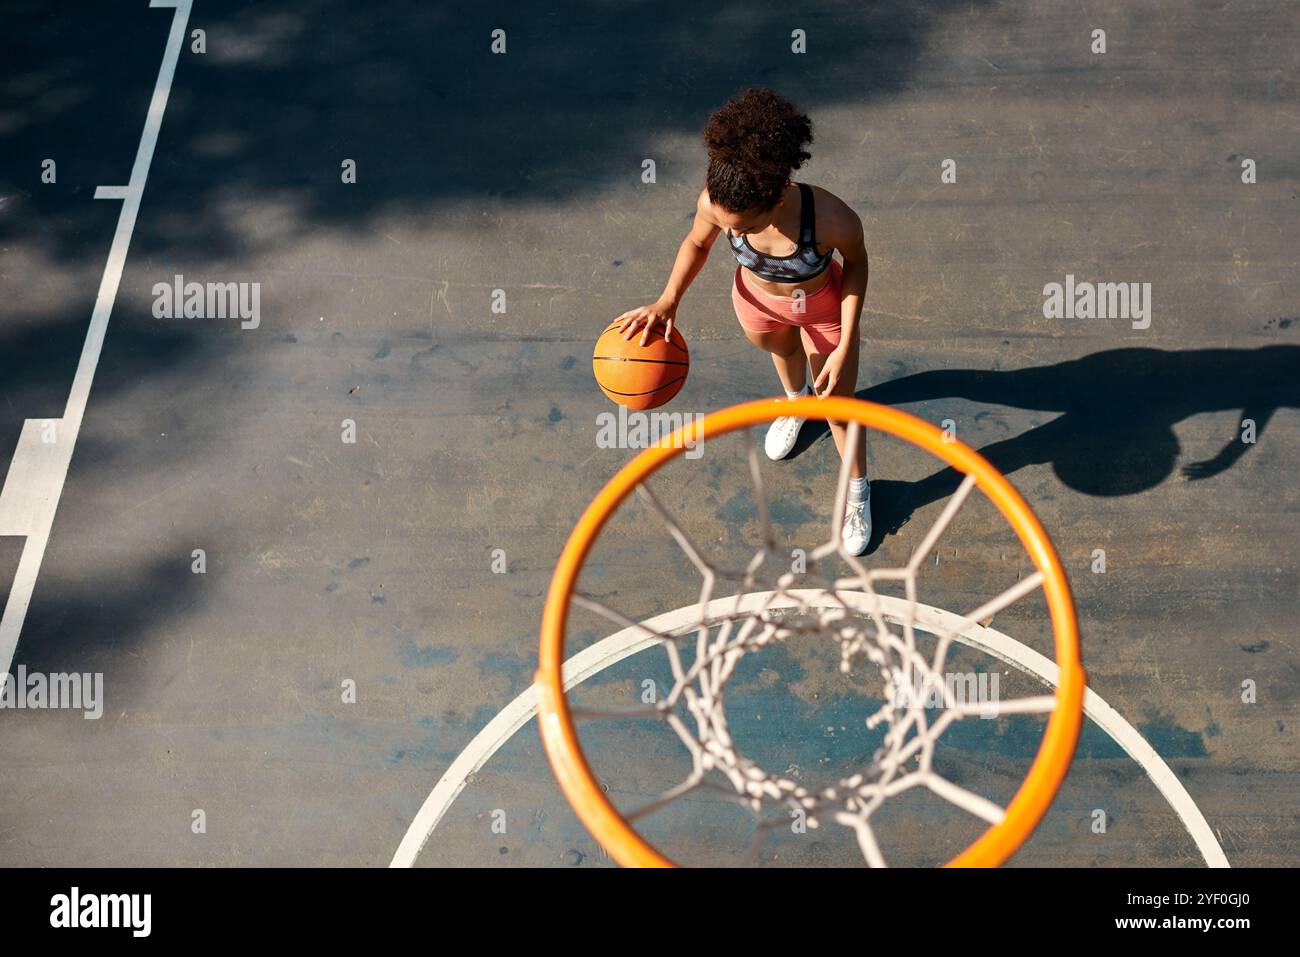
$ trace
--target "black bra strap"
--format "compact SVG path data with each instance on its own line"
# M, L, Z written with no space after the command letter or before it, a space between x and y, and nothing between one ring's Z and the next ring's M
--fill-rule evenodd
M801 227L799 243L801 247L812 245L814 241L815 223L815 215L814 200L811 188L802 182L797 184L801 195Z

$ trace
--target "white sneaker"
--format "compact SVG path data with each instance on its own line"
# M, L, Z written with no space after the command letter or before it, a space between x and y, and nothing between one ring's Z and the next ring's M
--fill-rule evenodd
M785 458L791 452L795 445L802 427L806 419L792 416L783 416L774 420L768 429L765 440L765 451L770 460L779 460Z
M842 531L842 539L845 549L850 555L859 556L866 551L872 532L872 522L870 506L869 485L866 496L861 503L847 502Z

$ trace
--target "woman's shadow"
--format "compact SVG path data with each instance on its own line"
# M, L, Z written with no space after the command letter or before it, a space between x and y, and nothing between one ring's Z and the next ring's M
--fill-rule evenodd
M1058 414L1049 422L977 450L1005 475L1031 464L1047 463L1066 486L1096 497L1128 495L1150 489L1168 477L1176 467L1180 449L1173 427L1182 420L1203 412L1240 410L1238 421L1216 456L1182 465L1181 472L1189 480L1204 479L1226 471L1253 447L1243 439L1241 421L1253 419L1255 439L1260 438L1277 408L1300 406L1300 346L1269 346L1256 349L1218 349L1175 351L1135 348L1110 350L1062 363L1004 372L980 370L941 370L910 375L857 391L859 398L890 405L954 398ZM917 481L872 478L873 551L885 534L896 533L919 508L953 493L964 476L947 466ZM825 423L810 423L792 455L797 456L828 433Z

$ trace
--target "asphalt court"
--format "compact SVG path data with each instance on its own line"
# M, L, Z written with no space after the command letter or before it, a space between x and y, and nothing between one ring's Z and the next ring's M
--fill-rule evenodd
M10 5L0 81L0 467L28 469L0 504L0 587L31 591L9 669L103 674L105 712L6 711L0 736L0 863L28 865L388 865L440 777L532 681L540 607L555 560L580 510L632 453L596 444L597 415L611 409L587 372L591 344L612 316L657 295L704 178L698 133L710 112L747 83L775 86L813 116L818 136L800 178L837 193L863 217L871 259L859 395L955 428L1011 478L1052 533L1075 590L1091 687L1160 755L1196 806L1230 864L1292 865L1297 851L1296 671L1298 362L1296 22L1281 5L1093 4L1082 10L999 3L811 4L794 26L781 11L677 4L576 4L533 12L396 3L381 18L334 0L278 6L196 2L177 13L140 2ZM608 865L558 793L529 721L471 779L412 861L421 865ZM1203 865L1197 846L1143 769L1094 724L1055 806L1014 864ZM772 762L852 761L850 689L814 682L817 653L792 647L744 676L747 739ZM692 373L671 409L701 413L775 392L770 362L745 341L729 306L732 264L719 244L681 307ZM631 520L612 527L593 570L629 612L646 618L688 605L697 587L668 536ZM918 453L883 442L870 446L880 561L905 559L953 488L953 478ZM754 528L739 459L721 443L675 487L708 541L737 555ZM826 518L836 461L828 434L813 429L792 461L768 468L787 544L813 543ZM1004 580L1006 531L990 510L974 511L936 567L934 603L959 608ZM650 728L595 731L592 760L632 798L675 773L681 756ZM1044 318L1042 288L1067 279L1151 283L1152 321ZM154 285L186 280L259 284L260 322L156 317ZM1033 727L1022 720L965 737L953 760L1001 789L1025 762ZM730 808L692 802L660 824L703 861L744 852ZM963 839L965 823L926 806L898 822L897 853L914 864ZM75 407L81 363L84 406L64 472L35 456L41 428ZM616 663L586 689L593 696L625 694L656 667L644 653ZM849 863L852 850L828 837L814 845L782 841L773 863ZM998 619L996 627L1042 651L1045 622L1033 607ZM137 189L138 215L123 235L123 198L94 198L99 187ZM484 38L504 22L512 55L493 59ZM153 116L158 121L145 175L133 175ZM792 26L809 29L810 54L789 55ZM84 356L98 314L105 338L90 368ZM119 243L120 283L96 306ZM582 640L595 643L616 629L586 620ZM938 163L957 159L958 184L940 185ZM1110 52L1090 54L1087 35L1102 25ZM175 68L159 105L160 72L174 46ZM357 183L340 182L342 160L356 160ZM657 183L641 182L643 158L656 159ZM39 181L45 158L57 161L57 182ZM1258 183L1240 182L1245 159L1257 162Z

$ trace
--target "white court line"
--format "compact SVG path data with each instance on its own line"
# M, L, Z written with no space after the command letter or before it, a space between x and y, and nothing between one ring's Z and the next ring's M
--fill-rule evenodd
M190 14L192 0L151 0L150 8L176 8L128 186L98 186L95 198L121 199L123 203L91 317L90 324L62 419L26 420L0 498L0 535L27 536L0 626L0 675L9 671L44 556L102 348L111 311L115 301Z
M537 715L538 689L535 683L497 714L470 742L435 785L406 832L389 867L411 867L444 814L475 772L517 731ZM1208 823L1181 782L1140 733L1090 688L1085 690L1084 712L1145 770L1189 832L1208 867L1230 866ZM639 625L621 630L574 655L563 666L563 683L566 691L621 660L657 643L644 629L663 634L694 626L701 620L697 603L654 617ZM1053 661L1003 633L972 623L957 634L956 641L987 653L1055 687L1059 680L1059 669ZM794 589L779 597L773 591L745 594L739 610L746 612L763 608L795 607L800 600L812 601L825 593L817 589ZM874 598L886 617L898 622L906 620L909 602L892 596L870 596L861 592L837 592L849 607L865 612ZM927 605L916 603L915 624L927 632L948 631L961 621L961 616ZM706 609L706 619L715 619L735 611L735 596L714 599Z

